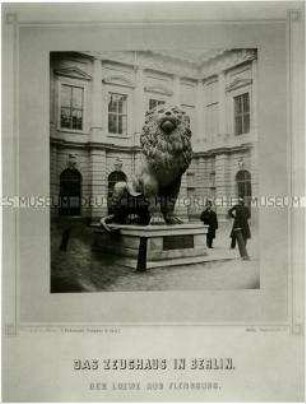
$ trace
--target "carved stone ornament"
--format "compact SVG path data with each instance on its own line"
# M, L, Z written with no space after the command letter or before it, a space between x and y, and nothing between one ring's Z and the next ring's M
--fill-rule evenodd
M124 87L135 88L135 83L123 76L119 75L111 75L113 76L108 76L103 79L102 81L104 84L115 85Z
M241 171L244 167L244 159L242 158L241 157L238 161L238 166Z
M68 168L72 169L76 168L77 164L77 156L74 154L70 154L69 153L68 158L67 164Z
M122 161L120 158L116 158L114 165L114 170L117 171L122 171L123 162Z
M92 77L82 70L76 67L67 67L69 68L56 69L55 68L54 73L59 76L69 77L72 78L86 80L90 80L93 78Z
M163 86L159 85L157 86L145 86L144 90L147 92L153 93L160 94L168 96L172 96L173 95L173 91Z
M238 78L236 79L226 87L226 90L227 92L235 90L252 84L252 79L240 79Z

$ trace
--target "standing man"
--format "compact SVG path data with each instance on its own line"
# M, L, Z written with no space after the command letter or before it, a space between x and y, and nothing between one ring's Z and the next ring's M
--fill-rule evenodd
M216 213L212 210L212 202L208 201L206 209L201 213L200 219L204 224L210 226L208 227L207 238L207 247L209 248L213 248L212 243L213 245L213 239L214 239L216 235L216 231L218 228L218 222Z
M232 230L230 236L232 239L231 244L231 248L234 249L236 245L236 236L235 229L240 228L245 245L245 247L247 243L247 239L251 238L251 234L249 225L248 220L250 217L250 211L248 207L244 205L244 201L242 197L238 199L238 204L234 205L228 212L229 216L234 219Z

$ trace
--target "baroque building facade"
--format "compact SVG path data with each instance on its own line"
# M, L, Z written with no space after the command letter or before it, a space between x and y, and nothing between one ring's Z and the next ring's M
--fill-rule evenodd
M56 52L50 54L50 193L54 202L52 216L80 216L94 219L107 213L107 197L111 195L115 181L128 179L136 172L139 161L140 150L139 141L146 110L167 103L178 105L189 114L191 122L193 153L192 163L184 176L177 206L178 213L193 218L198 218L207 198L215 200L217 212L222 216L238 196L257 196L258 190L257 150L258 146L257 119L257 49L222 49L213 51L193 52L128 51L124 52Z

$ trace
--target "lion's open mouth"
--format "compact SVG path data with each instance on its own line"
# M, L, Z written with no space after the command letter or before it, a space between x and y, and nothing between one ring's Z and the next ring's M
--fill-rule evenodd
M176 127L176 124L174 120L170 119L165 119L161 122L160 126L165 132L169 132L173 131Z

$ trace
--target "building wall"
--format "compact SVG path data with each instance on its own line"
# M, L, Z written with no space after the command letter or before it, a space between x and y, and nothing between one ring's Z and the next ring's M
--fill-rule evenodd
M258 193L257 146L256 54L254 51L238 50L225 52L199 66L147 52L136 53L131 52L96 55L71 52L51 54L50 108L51 164L50 171L51 185L50 194L55 198L59 195L60 175L72 162L82 175L82 197L101 199L107 197L108 175L119 167L130 179L139 165L139 138L144 121L145 112L149 107L150 99L179 105L190 115L194 156L188 171L183 177L177 210L178 214L198 218L207 198L228 198L237 197L236 175L240 169L248 170L251 174L253 196ZM61 85L72 85L83 89L83 126L81 130L63 129L60 124ZM108 133L108 104L111 93L125 95L127 99L127 129L125 133L119 134ZM249 93L250 113L250 128L248 133L235 135L234 112L235 97ZM98 217L107 213L105 198L103 203L83 207L82 216ZM219 214L225 216L228 206L216 206ZM53 215L59 213L55 208Z

